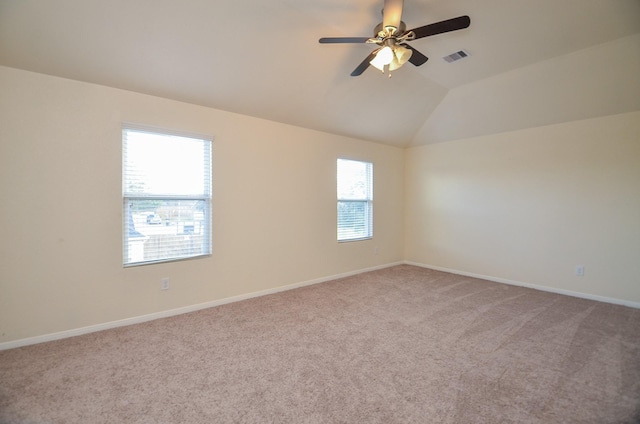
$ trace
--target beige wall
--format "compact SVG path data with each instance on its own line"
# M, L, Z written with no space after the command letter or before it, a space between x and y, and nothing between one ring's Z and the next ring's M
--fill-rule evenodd
M515 282L547 287L551 289L640 303L640 111L616 115L412 148L406 151L406 248L405 257L408 261ZM585 274L582 278L575 275L575 265L585 265Z
M0 190L3 199L0 208L0 343L115 321L393 263L403 259L403 150L392 147L328 134L150 96L0 67ZM123 269L122 265L121 230L121 126L124 121L214 136L213 159L213 255L209 258ZM335 162L338 156L373 161L375 178L374 240L339 244L336 240ZM171 278L171 290L159 291L161 277Z

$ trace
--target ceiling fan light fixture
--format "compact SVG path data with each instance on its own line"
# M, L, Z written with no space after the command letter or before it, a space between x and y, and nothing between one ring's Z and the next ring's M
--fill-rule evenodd
M379 50L375 57L370 61L370 64L384 73L384 67L390 65L393 61L395 57L394 52L390 46L385 46Z
M403 66L410 58L412 54L412 50L399 45L388 45L380 49L370 64L382 72L385 72L385 67L388 67L389 72L393 71Z
M389 65L389 72L397 69L404 65L411 57L413 52L411 49L400 46L396 46L394 50L394 57L392 61Z

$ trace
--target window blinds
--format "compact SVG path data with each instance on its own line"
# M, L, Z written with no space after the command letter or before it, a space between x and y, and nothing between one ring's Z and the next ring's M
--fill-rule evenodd
M373 163L342 159L337 159L337 241L347 241L371 238L373 230L373 213L372 209L373 193Z
M123 262L125 266L181 259L211 254L211 138L196 138L173 133L163 133L136 127L124 127L123 132Z

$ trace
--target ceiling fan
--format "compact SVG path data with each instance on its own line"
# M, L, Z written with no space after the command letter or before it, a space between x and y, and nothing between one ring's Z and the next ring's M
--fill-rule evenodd
M346 43L362 43L375 44L380 46L369 54L361 64L352 72L350 76L359 76L371 65L385 73L385 68L389 73L401 67L408 61L417 67L423 64L429 59L406 42L426 37L467 28L470 24L470 17L465 15L412 29L407 32L405 23L401 20L402 16L403 0L384 0L383 21L375 27L373 37L326 37L318 39L320 44Z

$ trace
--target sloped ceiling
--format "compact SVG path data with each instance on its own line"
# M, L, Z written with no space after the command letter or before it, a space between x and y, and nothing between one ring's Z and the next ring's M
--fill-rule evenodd
M369 45L319 45L318 38L325 36L369 36L380 19L383 0L245 0L0 0L0 65L130 90L328 132L399 146L419 145L640 109L640 0L405 0L403 19L410 28L466 14L472 18L468 29L413 41L412 45L431 59L419 68L409 64L387 76L370 67L360 78L348 75L373 48ZM463 48L472 56L449 65L441 58Z

